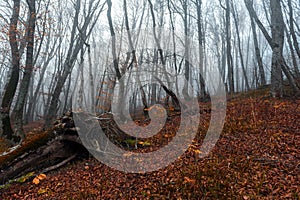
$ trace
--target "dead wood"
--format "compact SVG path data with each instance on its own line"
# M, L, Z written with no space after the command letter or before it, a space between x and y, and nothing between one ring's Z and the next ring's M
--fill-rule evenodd
M48 142L41 143L41 146L32 148L28 151L29 148L24 148L24 152L19 153L17 157L13 159L7 159L7 163L1 163L0 168L0 185L3 184L9 180L14 179L30 172L41 173L50 171L58 168L75 158L89 155L87 150L82 144L74 123L72 112L68 112L54 122L54 128L51 133L55 136L48 138L50 138ZM108 113L96 118L107 137L117 145L124 146L124 141L127 139L135 139L129 136L120 129L114 121L112 114ZM86 120L88 126L88 122L90 115L87 114ZM9 156L9 154L5 156Z

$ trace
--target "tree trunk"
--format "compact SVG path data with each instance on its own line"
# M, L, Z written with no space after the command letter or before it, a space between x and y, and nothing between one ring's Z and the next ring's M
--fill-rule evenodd
M90 107L91 111L91 112L95 112L95 93L94 78L92 70L93 65L92 67L91 51L90 45L87 46L88 50L88 55L89 71L89 80L90 78L89 82L90 88L91 108Z
M242 51L241 44L240 34L238 24L238 19L236 11L233 6L233 4L232 2L233 15L236 31L238 45L238 49L240 57L240 60L242 68L243 73L245 80L246 89L248 90L250 89L247 73L245 67Z
M294 22L293 11L292 4L291 0L288 0L289 14L290 31L294 44L295 49L300 60L300 51L299 44L297 40L297 37L295 33L294 26Z
M282 71L283 57L284 33L284 23L281 9L280 0L272 0L271 2L270 0L271 18L271 26L273 51L272 58L271 79L271 92L273 97L282 97L283 93L283 85L282 80L283 82Z
M234 91L234 82L233 67L231 51L231 40L230 15L230 7L229 0L226 0L226 35L227 53L227 61L228 73L228 77L229 93L233 93Z
M54 91L51 96L50 104L47 112L46 119L46 126L50 126L51 122L54 120L58 110L58 104L61 92L65 83L67 79L71 73L79 52L89 36L90 36L91 32L95 25L95 23L99 17L103 9L104 3L97 15L95 16L97 9L95 9L99 6L99 2L92 6L88 7L88 10L85 10L86 15L83 20L81 28L79 25L79 20L81 4L81 0L77 0L75 4L74 3L75 9L75 16L73 22L71 33L70 44L66 58L63 67L62 74L58 76L58 79ZM80 33L77 33L77 29L78 31ZM94 20L92 24L92 20Z
M38 82L35 88L33 96L31 100L28 104L28 110L26 116L26 121L28 122L33 120L34 118L34 114L38 99L40 95L40 90L44 80L44 78L46 71L47 68L52 59L53 59L54 55L60 47L61 46L61 42L58 42L58 49L57 47L56 49L57 38L55 41L55 44L52 46L47 58L44 62L42 68L41 66L41 70ZM50 36L52 35L50 30L50 32L47 38L46 48L45 49L49 50L50 48L50 43L51 41Z
M78 41L75 40L76 30L78 25L78 21L80 9L80 5L81 1L77 0L75 5L75 14L72 27L71 34L70 44L67 55L64 65L63 74L58 76L58 78L54 91L51 96L51 99L46 118L46 126L50 126L50 125L54 119L58 109L58 103L61 92L65 82L72 69L76 58L81 46L79 46L79 41L77 40ZM73 47L75 52L72 55ZM74 45L76 45L75 49Z
M266 85L266 80L265 75L264 68L261 55L260 56L260 51L258 43L257 35L256 31L256 27L254 21L252 17L250 17L253 36L253 38L255 50L256 59L258 66L260 78L260 83L262 86Z
M197 11L197 21L198 35L198 39L199 57L199 64L200 72L199 76L200 86L200 97L203 98L206 96L205 83L204 64L204 37L202 25L202 4L202 0L198 0L194 3L196 3Z
M291 33L290 35L286 26L285 27L285 31L287 39L288 45L290 50L292 63L294 68L294 73L296 77L300 78L300 73L298 67L298 65L296 57L294 50L294 49L291 38Z
M184 74L185 80L184 85L182 91L183 96L185 100L189 100L190 98L189 93L189 89L188 84L190 81L190 48L190 40L189 35L190 33L188 21L189 20L188 15L188 5L187 0L183 0L182 4L183 10L183 15L184 33Z
M13 116L15 133L14 133L16 137L21 139L22 141L25 137L25 135L23 129L23 115L24 107L30 83L31 76L34 67L33 64L34 38L35 28L36 15L35 0L27 0L27 2L29 9L29 15L30 15L28 23L27 32L27 42L26 61L26 65L24 71L23 78L20 85L18 97L13 111Z
M107 0L108 8L107 13L107 17L109 24L110 31L112 39L112 50L113 60L113 64L115 71L117 79L120 80L121 78L121 73L119 69L119 63L117 58L116 49L116 42L115 33L112 20L111 14L111 10L112 4L111 0Z
M15 0L14 3L13 9L13 13L11 18L9 32L9 40L11 49L12 63L12 68L9 80L5 88L5 90L0 110L0 136L2 135L1 130L6 137L6 138L10 140L12 139L16 141L19 139L17 138L13 138L13 131L11 127L10 120L10 115L9 117L12 101L15 94L19 79L20 56L20 53L18 47L17 32L18 22L20 7L20 0Z
M282 71L283 70L292 88L297 95L300 91L297 84L291 74L285 61L283 56L284 34L284 23L281 6L280 0L275 0L270 1L271 15L271 29L272 37L270 36L265 28L259 19L254 9L252 4L253 4L252 0L244 0L246 6L248 10L251 17L254 18L257 24L261 30L273 51L272 57L271 78L271 93L273 97L282 97L283 94Z

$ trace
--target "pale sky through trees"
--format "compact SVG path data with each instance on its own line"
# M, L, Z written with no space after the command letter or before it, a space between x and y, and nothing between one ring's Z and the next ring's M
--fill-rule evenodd
M36 86L42 74L44 66L45 72L42 83L41 94L51 93L53 86L54 77L62 70L62 65L67 55L66 49L70 44L71 28L74 15L74 7L72 2L59 1L50 1L47 9L47 1L37 1L37 23L35 54L40 51L35 64L37 68L33 74L32 85ZM70 87L70 93L66 92L62 95L60 109L64 109L65 99L73 98L76 102L79 88L78 84L82 77L78 74L83 73L83 78L87 81L83 82L84 87L89 87L89 62L93 64L93 74L94 84L102 81L107 65L107 56L111 56L111 47L109 40L111 35L107 17L107 4L103 8L87 41L91 45L90 62L87 54L87 46L84 46L83 63L84 68L80 67L80 55L77 56L70 78L70 85L64 87ZM202 1L201 8L201 22L203 37L204 73L208 73L212 69L223 69L224 82L227 83L227 74L228 70L226 66L226 37L225 1L213 0L215 1ZM231 7L236 11L239 30L241 51L245 68L245 72L248 77L250 87L255 89L260 83L256 62L250 17L243 1L232 1ZM184 26L184 20L183 7L185 0L179 1L164 1L152 0L157 28L161 27L169 31L173 25L177 35L182 37L185 31ZM2 27L0 38L2 55L0 57L1 66L0 75L0 90L2 95L9 71L10 59L9 44L7 34L13 3L12 1L1 1L1 8L0 23ZM136 1L127 1L128 18L130 29L134 26L134 30L151 30L153 25L149 4L149 1ZM237 46L237 35L233 17L231 12L230 27L231 54L233 66L235 91L242 91L246 89ZM124 0L112 1L112 20L116 36L126 38L124 11L123 6ZM267 82L270 83L272 51L258 26L256 26L257 37ZM198 45L197 11L195 1L187 0L187 16L188 33L194 45ZM256 13L270 35L270 11L268 1L254 1L254 6ZM24 25L27 19L27 6L25 1L21 1L19 36L21 40L24 34ZM297 1L292 1L294 11L295 29L299 31L300 10ZM43 116L45 107L48 97L38 95L40 109L35 115ZM284 0L282 6L284 20L289 29L287 0ZM84 9L88 9L89 4L87 0L86 5L82 3L79 15L79 24L81 24L85 14ZM291 52L285 36L284 57L291 58ZM287 59L287 63L293 72L293 63L291 59ZM192 82L197 89L198 78L193 78ZM21 66L25 63L25 54L22 53ZM101 1L97 9L99 10L106 1ZM178 39L177 44L182 45L185 41ZM52 47L55 52L49 57L49 52ZM45 32L45 37L41 40L43 31ZM117 48L125 46L117 43ZM179 73L183 73L185 69L181 68ZM87 102L89 95L84 94ZM124 60L126 55L120 55ZM44 31L43 24L47 24ZM299 59L295 59L298 65ZM37 45L42 41L42 45ZM172 36L169 41L172 42ZM46 62L47 58L51 58Z

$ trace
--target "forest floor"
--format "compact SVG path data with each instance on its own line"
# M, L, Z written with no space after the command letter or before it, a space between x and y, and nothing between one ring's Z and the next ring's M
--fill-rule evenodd
M186 153L167 167L157 171L141 174L124 173L110 168L91 157L87 159L80 159L72 162L57 170L47 173L46 176L41 176L39 183L31 179L21 183L14 183L7 188L0 190L0 199L114 199L246 199L300 199L300 99L286 99L276 100L268 97L266 93L257 93L238 95L230 99L227 104L227 112L225 125L219 140L211 153L203 159L198 159L201 138L205 135L210 117L209 113L201 114L201 124L204 128L199 127L199 132L195 140ZM169 132L172 132L172 128L168 126Z

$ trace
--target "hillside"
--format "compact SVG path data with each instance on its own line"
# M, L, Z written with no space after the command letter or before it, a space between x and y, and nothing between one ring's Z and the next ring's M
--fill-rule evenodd
M126 174L107 167L91 157L87 159L76 160L57 170L47 173L45 177L41 178L39 184L34 184L32 178L22 183L14 183L5 189L0 189L0 199L300 199L300 100L290 99L275 100L267 96L264 91L254 92L250 95L238 95L228 101L226 121L220 138L209 156L198 160L199 151L198 150L208 125L210 114L204 112L201 116L201 126L194 142L185 154L166 168L151 173L137 174ZM200 107L204 108L208 104L201 104ZM173 131L168 126L169 132Z

